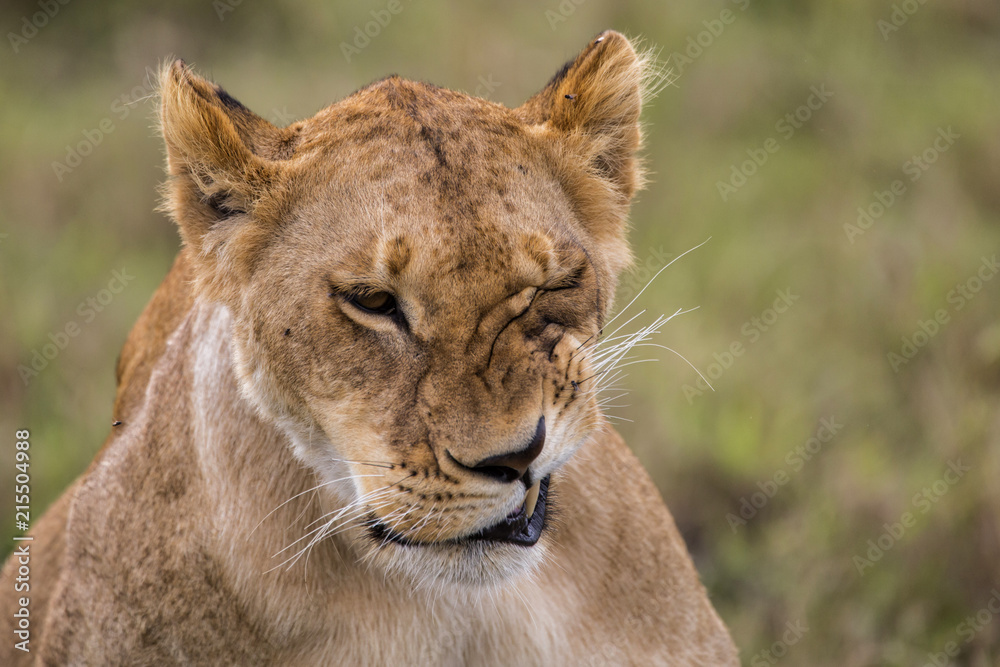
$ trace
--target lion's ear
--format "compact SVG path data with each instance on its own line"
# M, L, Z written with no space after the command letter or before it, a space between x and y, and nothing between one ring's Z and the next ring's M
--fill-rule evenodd
M223 298L222 290L231 289L243 279L253 263L253 258L273 231L277 216L274 193L281 175L280 162L272 158L282 143L282 131L250 111L219 87L198 76L179 59L163 69L160 78L161 109L160 124L166 147L168 180L164 187L162 208L177 222L184 244L191 249L198 283Z
M648 78L648 63L636 51L627 38L615 31L606 31L598 36L572 61L564 66L542 91L527 101L520 109L534 122L542 123L577 140L591 162L591 166L597 173L611 181L625 199L633 195L641 180L635 158L641 139L639 120L645 83Z
M560 176L566 189L573 197L583 219L594 227L595 236L608 238L621 237L630 200L642 183L642 169L636 153L641 143L640 114L643 98L659 78L652 58L637 52L628 39L618 32L605 31L592 40L574 60L566 64L544 88L517 110L527 123L540 126L565 157Z

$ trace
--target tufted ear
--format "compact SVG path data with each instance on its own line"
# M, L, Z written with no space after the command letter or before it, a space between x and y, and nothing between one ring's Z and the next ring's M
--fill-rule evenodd
M630 255L624 244L624 232L630 200L643 183L643 172L636 153L641 143L640 113L643 99L663 78L649 54L639 54L626 37L615 31L605 31L592 40L574 60L566 64L545 87L516 110L526 122L539 126L564 159L558 164L560 181L573 200L580 216L597 240L610 244L621 258L619 265L611 268L616 272L628 263Z
M266 242L280 218L281 198L277 196L282 174L280 161L275 159L288 144L284 132L252 112L230 96L221 88L196 75L179 59L161 71L160 86L161 103L160 126L166 147L168 180L164 186L162 207L177 224L184 244L191 250L197 284L214 297L224 299L248 275L256 255Z

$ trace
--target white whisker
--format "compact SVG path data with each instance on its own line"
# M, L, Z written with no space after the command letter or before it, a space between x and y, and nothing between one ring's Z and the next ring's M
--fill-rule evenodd
M282 507L296 499L304 495L315 491L326 486L339 482L351 479L355 479L363 477L381 477L385 475L351 475L326 482L320 483L313 487L297 494L288 499L276 507L263 517L249 534L252 535L263 522Z
M706 244L711 238L710 236L708 239L679 255L657 271L647 283L633 298L621 311L605 324L605 327L612 322L632 305L642 294L648 287L660 274L674 263L683 257Z

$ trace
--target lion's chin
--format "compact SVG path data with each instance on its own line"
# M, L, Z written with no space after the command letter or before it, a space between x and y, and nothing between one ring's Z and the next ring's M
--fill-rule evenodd
M404 580L418 589L439 590L442 585L466 589L498 588L530 574L543 562L547 551L545 539L528 548L510 543L481 540L453 541L416 546L393 543L374 545L365 559L391 576Z

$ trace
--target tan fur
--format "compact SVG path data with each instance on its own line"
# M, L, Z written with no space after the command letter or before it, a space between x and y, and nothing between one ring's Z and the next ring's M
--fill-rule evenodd
M630 261L624 235L629 202L641 181L639 115L648 63L616 32L600 35L541 92L517 109L393 77L374 83L303 122L277 129L178 62L162 73L162 129L169 156L164 208L178 223L185 248L127 340L119 363L115 418L123 421L85 474L35 527L31 655L11 649L13 563L0 575L0 664L544 665L737 665L735 648L705 594L682 540L650 479L598 411L593 347L611 305L618 272ZM462 540L521 506L526 485L489 479L465 466L525 447L541 415L546 421L545 445L528 470L533 480L551 474L548 523L534 547ZM352 305L350 294L395 294L402 319L367 312ZM412 544L374 539L368 521L380 521Z

